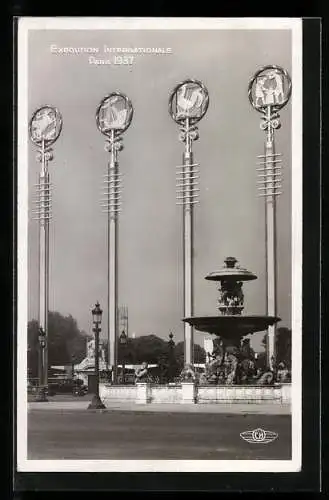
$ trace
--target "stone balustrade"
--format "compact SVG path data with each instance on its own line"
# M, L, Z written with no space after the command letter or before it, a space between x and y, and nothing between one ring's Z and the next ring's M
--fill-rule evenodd
M135 402L138 398L137 389L137 385L114 385L104 384L100 383L99 388L100 397L106 406L106 402L126 401Z
M182 389L181 385L173 384L174 385L168 384L170 385L153 385L150 387L151 395L151 403L180 403L182 396Z
M254 386L248 385L244 386L234 385L215 386L217 385L199 386L191 382L183 382L179 384L158 385L147 383L138 383L135 385L120 385L100 384L100 396L105 404L118 401L122 402L126 401L138 404L166 403L189 404L194 403L203 404L216 403L221 404L230 403L258 403L289 404L291 401L291 384L276 384L272 386Z

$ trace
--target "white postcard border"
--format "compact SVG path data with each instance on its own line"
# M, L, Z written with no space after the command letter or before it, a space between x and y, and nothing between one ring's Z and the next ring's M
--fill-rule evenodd
M22 472L149 472L293 472L301 470L302 391L301 381L302 329L302 20L297 18L225 18L221 19L199 18L63 18L30 18L19 18L18 27L18 135L17 139L18 155L18 178L17 249L18 254L17 271L17 413L16 417L17 429L17 471ZM292 194L292 367L292 460L220 460L216 461L160 460L142 461L114 460L27 460L27 418L28 414L27 393L27 358L28 288L27 284L28 242L28 126L27 98L28 84L28 30L56 30L148 29L175 30L248 29L253 30L286 29L292 31L292 80L293 84L292 107L292 143L291 164Z

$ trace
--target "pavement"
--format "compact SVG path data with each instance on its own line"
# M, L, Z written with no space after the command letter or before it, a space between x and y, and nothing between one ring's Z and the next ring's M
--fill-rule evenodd
M258 404L253 403L245 404L235 403L231 404L223 403L189 404L171 403L159 403L139 404L132 402L109 402L105 410L88 410L88 412L112 412L116 411L158 413L158 412L171 413L229 414L262 415L291 415L291 408L289 404L258 403ZM41 402L28 402L28 412L41 410L46 411L82 411L88 409L89 399L82 400L68 400Z
M192 411L184 405L167 405L161 404L113 406L105 411L93 410L85 410L86 406L78 403L61 405L57 403L35 403L28 415L28 460L114 460L117 465L120 460L279 460L291 460L291 417L287 415L280 415L241 413L246 411L245 406L239 414L230 414L227 405L194 405ZM240 433L254 430L259 428L276 433L277 438L267 444L247 442L241 438ZM215 409L218 411L211 413L204 413ZM239 410L238 405L234 405L235 410ZM220 408L223 414L217 413ZM204 410L199 411L201 406Z

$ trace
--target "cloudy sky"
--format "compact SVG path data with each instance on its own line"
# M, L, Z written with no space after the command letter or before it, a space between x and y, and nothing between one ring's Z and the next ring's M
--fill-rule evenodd
M175 166L181 162L183 145L178 139L178 127L168 114L168 97L173 87L186 78L196 78L203 81L210 94L209 111L199 124L200 139L194 143L195 160L200 163L200 202L195 211L195 315L216 314L217 286L203 278L209 273L221 267L226 256L234 255L242 265L257 274L258 280L245 284L245 313L263 314L265 310L264 199L257 197L256 156L263 153L264 133L259 129L260 115L248 104L247 89L249 78L264 64L276 64L291 72L291 32L287 30L183 30L102 30L35 30L28 33L28 100L29 116L42 104L57 106L63 115L63 131L54 148L54 159L49 165L53 188L53 219L50 230L50 309L75 316L81 329L90 332L92 307L98 299L104 311L104 336L107 314L107 280L106 217L100 206L102 177L106 170L108 155L104 149L104 138L97 129L95 119L96 107L104 96L113 91L122 91L132 100L134 108L133 122L124 135L125 148L119 155L120 169L123 174L123 203L119 226L119 304L128 305L130 331L140 335L153 333L165 338L173 330L176 342L183 340L182 263L182 215L175 198ZM283 153L283 192L278 201L278 312L282 326L291 326L291 193L291 104L281 111L282 127L276 134L278 152ZM90 65L88 54L67 55L51 52L51 47L99 47L99 58L109 58L103 51L104 43L109 47L171 47L171 54L160 55L136 54L132 65ZM28 261L29 319L37 318L37 222L29 219ZM31 209L40 164L36 162L34 145L29 145L29 192ZM254 335L253 346L258 349L263 333ZM196 332L195 341L203 343L203 334Z

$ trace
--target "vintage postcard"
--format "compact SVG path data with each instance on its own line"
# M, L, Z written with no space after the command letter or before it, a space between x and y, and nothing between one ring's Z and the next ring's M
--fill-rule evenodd
M302 325L302 21L298 19L110 18L25 18L18 19L18 183L17 468L18 472L148 472L292 472L301 470Z

